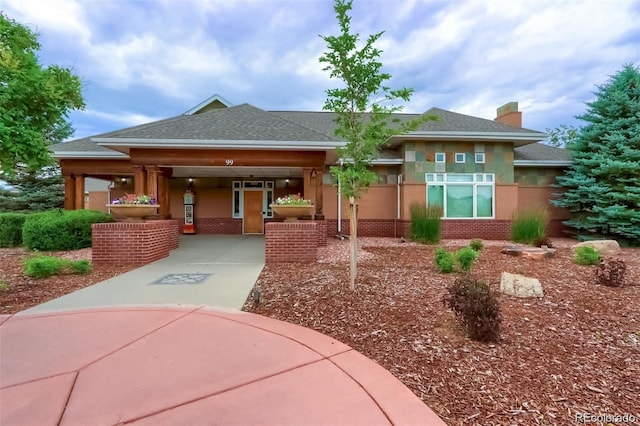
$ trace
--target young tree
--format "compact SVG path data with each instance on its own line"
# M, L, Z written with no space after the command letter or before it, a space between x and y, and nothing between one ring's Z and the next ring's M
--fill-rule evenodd
M576 229L578 233L598 233L626 239L640 244L640 69L630 64L625 66L596 91L596 100L588 104L587 112L578 118L587 123L580 131L576 141L568 146L573 155L573 164L563 175L557 178L560 187L565 187L566 191L557 195L554 205L571 209L572 218L564 223Z
M422 122L431 117L422 116L415 120L401 122L392 119L392 113L400 111L402 107L389 105L396 100L408 102L414 90L407 88L392 90L383 84L392 76L381 71L382 65L379 58L382 51L374 47L375 42L382 36L383 32L370 35L362 46L358 46L360 34L353 34L350 27L351 17L347 14L352 8L352 0L335 0L334 8L341 31L338 36L321 36L326 43L328 49L318 60L325 65L322 71L330 71L330 77L341 81L343 87L326 90L327 96L323 109L336 113L336 135L346 141L346 145L337 150L341 165L331 167L331 172L340 182L343 195L350 200L350 288L355 290L355 282L357 275L357 202L377 176L370 169L371 163L377 156L379 150L391 136L404 133L417 128Z
M53 65L45 67L39 63L36 53L41 47L33 31L0 13L0 171L9 176L13 176L18 165L23 164L34 171L51 164L52 161L48 146L52 139L68 133L69 126L66 120L70 110L84 108L80 79L68 69Z

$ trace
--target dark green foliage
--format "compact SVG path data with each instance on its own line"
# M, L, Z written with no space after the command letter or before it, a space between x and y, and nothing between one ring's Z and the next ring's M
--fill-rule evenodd
M52 211L33 214L28 216L23 227L23 240L26 247L32 250L46 251L63 250L73 250L91 247L91 225L95 223L110 222L114 220L106 213L92 210L73 210L69 211Z
M483 246L483 241L480 239L479 239L475 238L477 239L472 239L469 245L469 247L476 251L476 252L480 252L482 250Z
M25 262L24 274L36 278L45 278L63 273L86 274L91 272L91 266L88 260L83 260L73 261L52 256L47 256L37 255L30 258Z
M461 271L470 271L473 265L477 259L479 255L477 251L476 251L470 247L463 247L457 251L455 255L455 260L459 263Z
M497 342L499 338L501 319L499 302L495 294L487 284L479 281L469 274L464 274L457 278L452 286L447 288L448 295L443 296L442 302L445 306L453 310L457 317L461 319L469 337L477 341Z
M17 247L22 245L22 228L27 215L19 213L0 213L0 247Z
M455 268L455 259L454 255L443 248L437 248L435 251L435 259L436 269L441 273L450 273L454 272Z
M596 249L591 246L581 246L576 248L574 258L575 262L581 265L595 265L600 261L600 257L599 253Z
M564 188L564 192L557 194L553 204L571 210L571 219L564 223L583 235L598 234L617 239L626 239L632 244L640 243L640 69L630 64L625 66L596 91L596 100L587 104L588 110L578 118L586 122L575 141L568 147L573 156L573 165L557 178L558 186Z
M546 209L533 209L531 210L521 210L516 212L512 218L512 228L511 233L513 241L518 243L531 244L540 239L546 238L546 230L549 219L549 215Z
M441 219L443 212L442 208L438 206L426 206L415 202L410 204L411 228L411 236L412 240L422 243L435 244L440 242L441 226Z
M64 199L64 186L58 165L44 168L36 172L29 171L24 167L18 167L13 177L7 177L7 182L14 188L12 191L4 190L0 191L0 213L5 212L22 212L27 213L39 211L44 211L63 207Z
M601 261L598 268L595 273L596 283L603 285L617 287L623 286L624 284L626 269L626 263L622 260L617 260L612 259Z

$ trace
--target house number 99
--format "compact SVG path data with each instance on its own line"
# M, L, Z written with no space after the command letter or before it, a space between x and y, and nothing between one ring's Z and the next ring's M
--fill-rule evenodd
M232 159L227 159L226 158L225 163L228 166L232 166L234 162L234 160Z

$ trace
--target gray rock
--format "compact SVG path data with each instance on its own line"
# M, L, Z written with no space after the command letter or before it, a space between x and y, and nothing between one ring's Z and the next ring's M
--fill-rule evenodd
M544 295L542 286L538 279L516 274L512 274L504 271L501 276L500 291L505 294L520 297L543 297Z
M617 241L613 240L592 240L579 243L571 247L574 252L578 247L585 246L590 246L597 250L601 255L606 256L614 255L620 253L621 249Z

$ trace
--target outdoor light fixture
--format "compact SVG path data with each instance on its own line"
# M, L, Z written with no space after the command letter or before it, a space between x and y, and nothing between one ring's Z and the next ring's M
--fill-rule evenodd
M315 178L317 173L315 169L313 169L311 173L311 177L314 178Z
M121 183L126 184L127 182L127 178L123 177L122 179L121 177Z
M194 179L191 177L189 177L188 180L189 183L193 183Z

